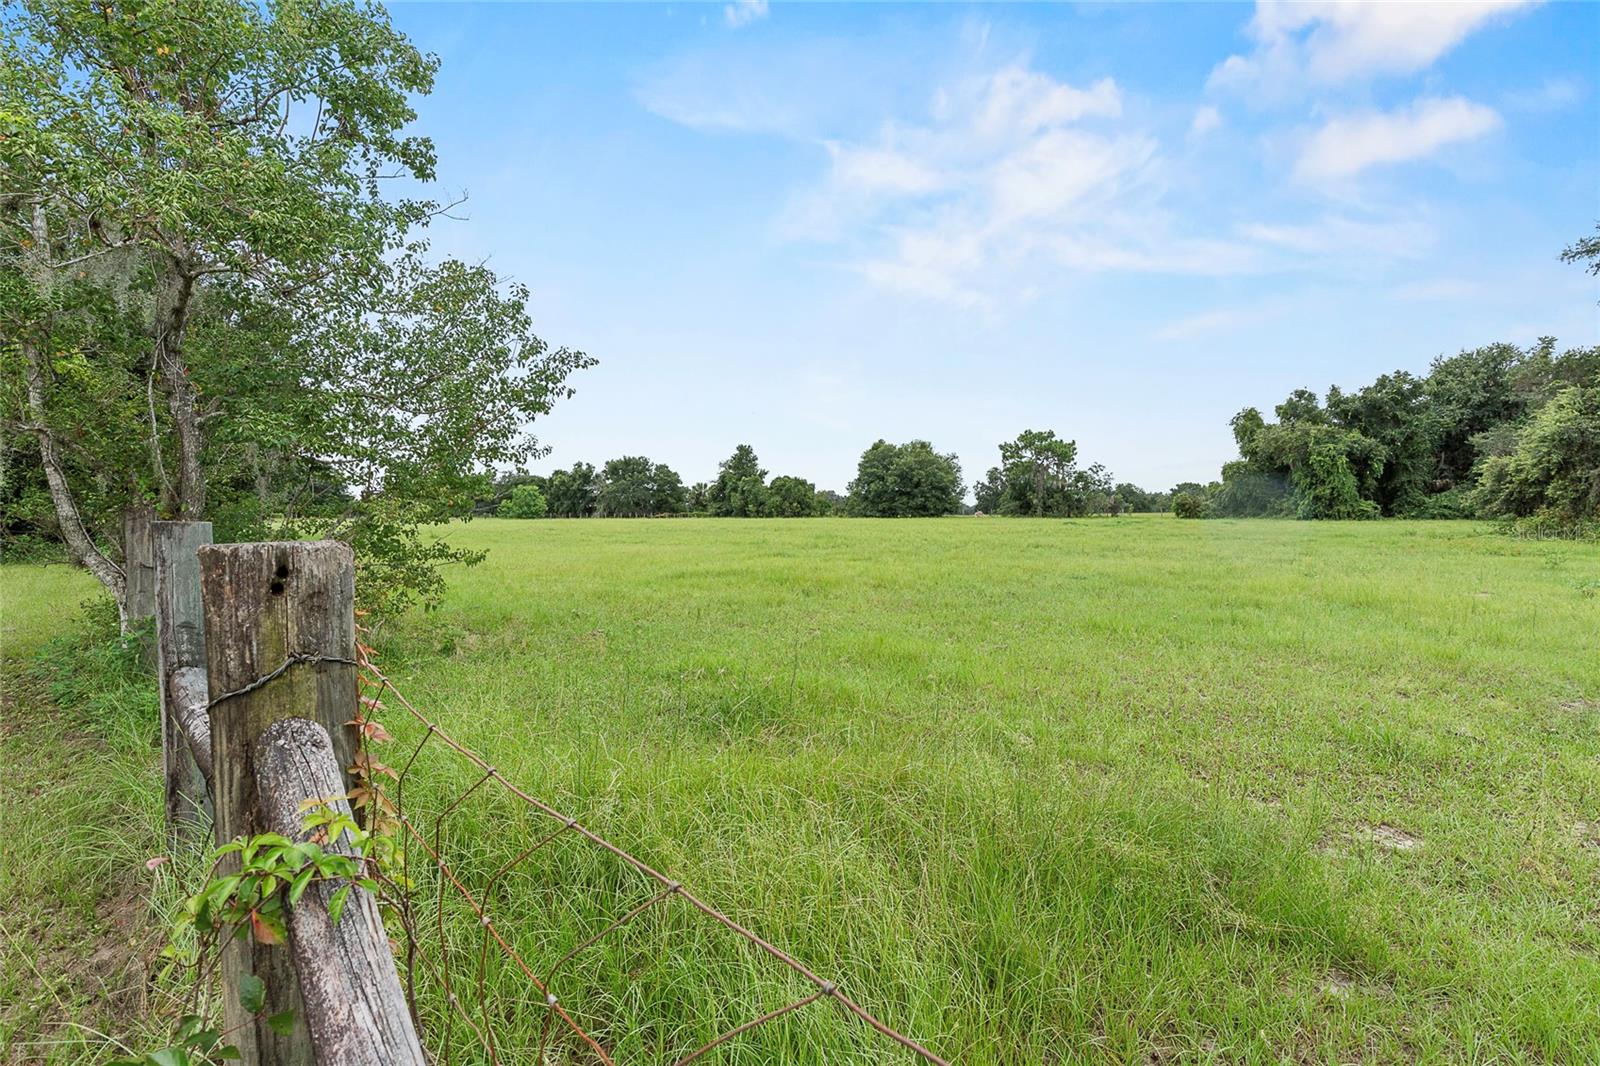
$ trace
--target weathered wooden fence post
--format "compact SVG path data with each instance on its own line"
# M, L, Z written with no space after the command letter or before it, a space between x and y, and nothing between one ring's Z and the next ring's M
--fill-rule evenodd
M198 547L212 543L211 522L157 521L152 526L157 632L157 667L161 701L166 810L169 829L181 839L198 840L198 828L213 817L209 793L211 754L205 650Z
M123 513L123 540L128 622L134 622L153 617L156 611L154 561L152 537L154 510L148 503L142 503L126 508Z
M278 542L204 546L198 550L203 594L217 842L267 831L258 796L255 763L258 743L273 723L296 717L318 723L328 732L340 772L351 765L356 751L355 729L346 724L357 715L357 680L354 660L353 561L349 546L332 542ZM247 1064L266 1066L311 1066L315 1060L292 955L284 948L258 944L247 936L232 941L223 952L224 1024ZM266 1016L293 1010L295 1023L287 1036L276 1033L260 1019L252 1020L239 1001L237 988L246 973L262 978L267 992Z

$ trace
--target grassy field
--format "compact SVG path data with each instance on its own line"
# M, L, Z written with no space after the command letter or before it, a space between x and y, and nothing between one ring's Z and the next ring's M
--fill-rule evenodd
M492 553L483 566L454 574L444 607L388 625L377 636L383 663L416 702L515 780L662 868L808 962L890 1023L962 1063L1163 1062L1597 1062L1600 1052L1600 552L1593 544L1509 541L1468 523L1180 522L1158 516L1105 520L473 522L451 536ZM571 963L555 986L564 1004L625 1061L657 1061L796 996L802 987L678 905L645 915ZM506 877L493 911L530 958L552 960L650 892L595 849L568 839L537 854ZM815 1005L730 1046L717 1062L907 1062L907 1057L831 1007ZM513 857L543 825L482 789L446 822L447 854L470 879ZM537 996L491 956L492 1016L509 1061L530 1061L543 1015ZM429 746L407 781L413 810L439 809L480 776ZM6 569L6 644L33 648L60 612L12 610L14 587L62 588L74 574ZM461 982L478 968L478 927L447 901L444 928ZM389 762L401 762L422 733L391 706Z

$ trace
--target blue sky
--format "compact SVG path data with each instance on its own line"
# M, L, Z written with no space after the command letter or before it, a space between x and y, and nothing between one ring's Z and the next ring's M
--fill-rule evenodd
M1600 344L1596 280L1556 258L1600 216L1600 4L924 5L737 3L696 5L395 5L394 21L443 63L433 95L420 101L420 130L437 141L441 193L467 192L466 220L436 225L435 249L489 263L531 286L540 336L600 359L573 381L579 393L535 428L552 453L535 470L638 453L672 464L687 481L708 480L738 442L753 444L767 469L842 490L871 441L922 438L959 455L969 483L997 460L997 443L1026 428L1054 428L1122 479L1154 488L1213 477L1233 452L1227 419L1244 405L1268 408L1295 387L1357 386L1390 369L1424 370L1433 357L1496 340Z

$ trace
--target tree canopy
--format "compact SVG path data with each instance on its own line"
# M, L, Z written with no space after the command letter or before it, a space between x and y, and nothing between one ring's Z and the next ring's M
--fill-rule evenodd
M487 470L539 454L526 425L567 394L566 377L591 361L579 353L549 350L532 331L525 291L483 267L432 258L418 234L445 209L433 201L386 195L387 180L431 181L435 163L431 142L409 133L413 96L429 92L437 64L393 29L381 8L348 0L220 1L187 9L20 0L0 13L0 322L5 326L0 395L7 427L33 435L54 530L121 605L125 591L116 531L123 508L148 500L165 516L216 520L220 538L263 535L267 528L351 541L368 603L391 607L439 591L438 564L473 557L420 534L420 527L461 512L488 486Z
M1077 442L1060 438L1053 430L1028 430L1013 440L999 445L1001 465L992 468L974 487L976 509L991 514L1066 517L1101 513L1126 506L1126 501L1116 498L1110 473L1098 463L1084 469L1077 466Z
M729 458L720 464L718 476L707 490L707 504L710 515L722 517L757 517L764 513L767 505L766 470L761 468L754 449L749 444L739 444Z
M605 517L643 517L660 514L680 513L685 509L686 491L678 474L665 464L655 463L643 456L627 456L607 462L602 469L596 493L596 512Z
M1323 404L1310 390L1297 390L1274 410L1278 421L1269 423L1253 407L1241 411L1232 421L1241 459L1224 465L1221 484L1209 496L1209 513L1220 516L1293 515L1304 518L1527 516L1542 513L1561 525L1594 518L1593 496L1582 486L1597 476L1588 448L1590 393L1600 385L1600 347L1558 352L1554 338L1542 338L1529 349L1499 343L1436 359L1426 377L1397 370L1350 394L1331 387Z
M960 467L955 455L937 453L929 442L918 439L898 446L880 439L864 452L858 465L857 477L848 486L851 513L866 517L926 517L957 513L964 494Z

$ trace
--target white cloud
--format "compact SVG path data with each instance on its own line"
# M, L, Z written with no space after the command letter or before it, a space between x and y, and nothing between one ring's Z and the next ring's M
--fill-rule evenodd
M1576 78L1547 78L1538 87L1513 91L1506 94L1503 101L1506 108L1529 113L1547 113L1561 110L1577 102L1587 94L1586 86Z
M1391 297L1397 301L1409 303L1424 302L1456 302L1479 299L1492 295L1493 287L1482 282L1457 278L1439 278L1425 281L1417 281L1399 285L1391 291Z
M1307 2L1259 0L1248 30L1256 45L1248 55L1233 55L1213 70L1212 86L1273 94L1288 93L1307 84L1332 85L1380 75L1404 75L1425 69L1472 33L1503 15L1530 5L1531 0L1477 0L1473 2L1350 2L1346 0L1311 0Z
M1203 105L1196 110L1190 125L1189 134L1190 138L1200 138L1221 127L1223 120L1219 110L1215 107L1208 105Z
M1409 259L1421 256L1436 244L1439 237L1435 227L1423 218L1401 216L1363 220L1339 215L1328 215L1307 222L1293 223L1253 223L1240 226L1238 232L1240 237L1272 250L1319 258L1334 255L1381 256L1396 259Z
M934 191L944 186L948 180L930 162L898 149L892 143L892 135L886 135L887 143L871 146L849 146L835 141L825 142L832 159L832 175L841 186L867 193L881 192L891 194L915 195Z
M1123 114L1123 94L1111 78L1076 87L1016 63L953 83L935 94L927 115L918 121L889 123L861 142L825 141L830 167L822 183L794 199L785 226L793 238L847 244L857 272L878 286L979 310L1038 294L1037 266L1076 271L1153 271L1212 274L1240 269L1252 253L1236 243L1175 238L1164 230L1164 214L1153 209L1160 161L1156 142L1146 134L1112 126Z
M1177 320L1155 331L1152 335L1152 339L1169 342L1184 340L1207 334L1232 331L1259 320L1261 313L1224 309L1199 313Z
M729 26L737 28L766 17L769 12L768 0L736 0L723 8L725 21Z
M1407 109L1391 112L1370 112L1333 118L1309 138L1295 166L1296 176L1309 182L1351 177L1370 167L1425 158L1446 145L1479 138L1499 128L1502 119L1493 109L1459 97L1418 99Z

